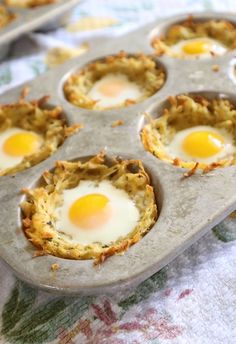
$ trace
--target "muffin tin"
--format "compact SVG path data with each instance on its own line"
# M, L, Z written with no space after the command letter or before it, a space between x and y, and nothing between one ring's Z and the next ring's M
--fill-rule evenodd
M162 22L158 21L118 39L111 40L82 57L74 59L28 83L31 89L29 99L37 98L49 93L51 106L62 105L69 124L83 123L85 128L67 140L52 157L32 168L14 176L0 177L0 256L22 280L48 291L64 294L90 294L115 293L124 288L134 287L160 269L236 209L236 166L217 169L203 176L200 171L188 178L183 178L185 170L163 162L144 150L140 137L140 132L145 122L144 112L148 111L156 117L169 95L194 92L211 97L229 97L232 102L236 103L235 86L229 75L232 60L235 52L230 52L223 56L205 60L184 61L163 56L157 59L158 63L162 64L167 76L166 82L159 92L143 102L126 108L100 111L78 108L67 102L63 94L63 84L69 74L94 60L126 50L129 54L140 52L147 54L154 53L150 44L150 36L157 27L161 30L172 23L182 20L185 16L179 16ZM96 154L104 148L108 157L119 155L123 158L141 159L150 175L155 190L159 211L159 217L155 225L144 238L130 248L124 255L111 257L100 266L94 267L92 260L77 261L48 256L33 258L35 247L26 239L21 226L21 214L19 206L24 197L20 192L20 188L30 188L36 185L44 171L53 168L56 160L86 159ZM22 86L11 90L0 97L0 102L9 103L16 101ZM231 21L235 19L232 15L203 13L193 17L208 19L213 18L225 18ZM123 125L112 128L112 123L118 120L124 120ZM217 73L212 70L213 64L218 64L220 68ZM52 264L59 264L58 271L51 271Z
M80 2L80 0L59 0L55 3L37 7L33 8L24 8L8 7L11 12L16 15L16 18L10 23L6 26L0 30L0 60L5 57L9 49L9 45L12 40L17 39L21 35L38 28L45 30L55 29L55 28L63 25L68 17L72 8ZM0 0L0 4L4 3Z

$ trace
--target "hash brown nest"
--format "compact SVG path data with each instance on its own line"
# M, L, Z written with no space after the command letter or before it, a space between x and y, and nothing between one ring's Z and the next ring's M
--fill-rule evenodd
M78 162L57 161L54 172L45 172L43 176L46 185L32 190L23 190L27 196L27 200L21 204L23 215L23 225L25 233L31 242L40 250L39 255L49 254L63 258L72 259L95 259L95 263L101 263L107 258L115 254L122 254L132 245L140 240L150 229L157 219L157 208L153 188L150 184L150 180L140 160L127 160L121 161L117 159L107 160L103 152L86 162L76 161ZM73 188L79 184L80 180L95 180L100 182L104 180L109 180L116 188L125 190L134 202L140 213L140 219L138 224L129 235L119 239L109 246L98 243L87 245L75 244L57 231L55 209L63 203L63 190Z
M165 54L174 57L184 57L183 54L174 52L172 51L171 46L177 43L182 40L185 40L197 38L206 37L214 39L226 46L229 50L236 49L236 26L232 23L226 20L209 20L203 21L195 20L190 16L188 19L180 23L171 26L166 32L163 37L154 37L151 43L153 48L155 49L155 53L159 56Z
M11 12L4 6L0 4L0 29L6 26L13 20L16 18L16 15Z
M185 162L177 157L174 159L166 152L165 148L172 140L177 131L200 125L208 125L217 128L225 129L225 130L233 135L234 143L236 146L236 107L227 99L216 99L210 100L198 95L188 96L190 95L180 95L173 97L169 97L168 101L169 103L168 107L163 110L163 114L159 118L155 119L148 117L149 123L145 125L141 133L141 138L144 145L145 149L160 159L173 164L177 166L191 169L196 167L196 162L192 161ZM236 164L236 153L231 158L221 159L211 164L197 163L197 167L205 170L205 172L209 171L214 168L227 166Z
M34 132L42 136L43 141L42 147L33 154L25 157L22 162L13 167L0 170L0 176L7 175L11 175L29 168L37 164L52 155L65 140L69 136L76 132L82 126L78 124L67 128L63 115L63 111L61 107L47 108L46 105L50 97L46 96L38 100L30 101L26 101L25 98L28 90L24 89L18 103L6 104L0 104L0 133L1 133L12 127L15 127Z
M96 100L94 100L87 95L95 82L96 82L106 75L110 73L114 74L118 73L126 75L131 82L135 82L143 91L143 95L138 99L136 101L128 99L119 105L113 107L123 107L140 102L151 96L159 90L163 85L165 81L165 74L162 68L157 65L153 58L142 54L129 56L124 52L121 52L117 55L113 56L109 56L102 60L97 61L86 66L84 68L73 74L67 79L64 85L64 93L67 100L76 106L88 109L105 109L98 105Z
M32 8L45 5L53 4L57 2L59 0L5 0L4 3L8 6L17 7L28 8Z

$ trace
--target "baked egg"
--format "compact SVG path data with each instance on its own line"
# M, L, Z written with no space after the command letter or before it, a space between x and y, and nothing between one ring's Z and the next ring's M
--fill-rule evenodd
M103 59L94 62L87 65L81 69L70 75L63 85L63 89L65 96L68 101L76 106L88 109L100 110L114 108L125 107L143 101L157 92L163 85L165 81L165 73L162 67L157 63L153 57L142 54L138 54L130 56L122 50L119 54L112 56L108 56Z
M141 97L143 92L139 86L135 83L130 81L126 75L120 73L114 74L109 73L105 76L100 79L101 80L96 81L88 93L88 96L96 102L100 106L104 108L117 106L122 103L124 103L129 100L134 101L134 102Z
M196 58L196 57L201 59L224 54L227 50L227 48L221 43L216 40L204 37L200 38L199 38L184 40L182 40L175 44L171 46L171 50L172 50L174 54L189 58Z
M91 181L84 181L82 180L77 187L63 191L63 205L57 211L57 220L56 227L58 231L62 230L62 234L74 243L79 243L82 245L89 245L98 242L104 245L109 245L120 238L129 234L136 226L140 217L139 211L134 202L125 191L114 187L111 182L105 180L98 183Z
M165 54L173 57L189 59L198 58L202 59L225 54L228 51L236 48L236 28L235 24L223 19L198 20L190 16L183 21L172 25L166 29L162 36L154 36L152 39L151 44L157 55L161 55Z
M178 158L185 161L194 161L209 164L232 156L232 154L236 153L236 147L234 144L233 136L228 132L224 129L215 128L210 126L197 126L178 131L174 136L170 143L164 146L167 153L173 158Z
M53 154L66 138L80 129L83 125L76 124L71 127L67 126L63 117L63 109L57 106L51 107L47 106L49 97L45 96L37 100L29 101L24 100L29 91L25 87L22 91L19 102L8 104L1 104L0 109L0 176L7 175L12 175L29 168L41 162Z
M153 188L150 183L150 179L140 160L127 160L107 159L103 152L85 162L78 161L74 162L61 161L57 162L56 167L52 172L45 172L44 177L46 184L31 190L25 189L26 199L21 205L23 216L23 225L25 233L32 243L44 254L49 254L64 258L75 259L95 259L95 263L100 263L110 256L123 253L132 245L138 242L151 229L157 218L157 207Z
M148 122L144 127L141 133L141 138L145 148L158 158L180 167L193 168L198 162L198 168L209 170L211 165L214 164L214 168L236 164L236 112L235 105L228 99L220 98L211 99L198 95L180 95L169 97L167 105L164 109L162 115L155 119L149 117Z
M42 136L35 133L31 131L27 131L19 128L14 128L12 127L3 132L0 133L0 170L13 167L21 163L25 157L36 153L40 148L42 144L43 140Z

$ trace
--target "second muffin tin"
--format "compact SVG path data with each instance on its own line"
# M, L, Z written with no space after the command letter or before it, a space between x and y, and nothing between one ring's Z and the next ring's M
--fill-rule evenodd
M236 105L235 86L229 76L229 69L235 52L230 52L223 56L205 60L183 61L163 56L156 60L164 66L167 77L166 82L160 91L148 99L141 103L124 108L103 111L82 109L69 104L63 94L63 84L70 73L90 62L108 55L118 54L121 49L131 54L141 52L148 54L153 53L150 43L150 34L156 27L180 21L184 16L173 18L162 23L155 22L128 35L108 42L84 56L74 59L28 83L31 90L29 98L38 98L46 94L50 95L50 105L61 105L69 124L84 123L84 129L67 140L52 157L26 171L15 176L0 177L0 254L3 259L22 280L48 291L64 294L91 294L114 293L124 288L133 287L159 270L224 218L236 208L236 166L217 169L208 174L202 175L200 170L189 178L182 179L186 170L170 165L156 158L144 150L139 136L145 120L144 112L150 112L154 116L158 116L164 101L171 95L194 92L213 97L227 96ZM92 260L77 261L48 256L33 258L35 248L26 238L21 227L21 214L19 206L24 196L20 193L20 189L34 187L40 179L44 171L53 168L55 160L67 160L87 158L96 154L104 148L108 157L119 155L125 159L141 159L151 178L156 195L159 212L159 217L155 225L144 238L134 245L122 256L113 256L99 267L94 267ZM0 96L0 102L9 103L16 101L22 85ZM234 22L234 16L227 14L215 14L207 13L196 16L202 18L224 18ZM123 125L112 128L112 123L118 120L124 121ZM60 268L52 273L51 269L52 264L58 264ZM218 73L212 70L213 63L220 66Z
M2 28L0 28L0 61L6 55L10 42L16 39L21 35L33 30L40 28L45 30L54 29L64 24L67 17L68 17L70 10L80 2L80 0L58 0L56 3L30 8L6 7L15 15L15 19L10 22L9 24ZM0 1L0 4L3 4L3 1Z

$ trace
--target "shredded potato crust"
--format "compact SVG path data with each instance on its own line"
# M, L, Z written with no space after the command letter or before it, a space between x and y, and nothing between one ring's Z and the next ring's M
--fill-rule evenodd
M23 216L23 227L26 234L30 241L37 247L38 251L37 256L47 254L70 259L95 259L95 264L101 263L114 254L122 254L132 245L137 242L148 232L155 222L157 218L157 208L153 188L150 184L150 180L140 160L126 160L120 161L117 157L116 159L108 160L103 152L85 162L79 161L75 162L57 161L55 169L51 172L45 172L43 176L45 185L31 190L25 189L23 191L26 195L26 200L21 205ZM109 245L104 245L101 243L95 243L88 245L75 244L70 239L60 233L56 228L56 220L55 209L59 207L63 204L63 190L73 188L79 185L81 180L92 180L98 183L104 180L110 181L116 188L125 190L134 202L140 213L140 220L134 229L126 236L121 238Z
M235 146L236 144L236 110L234 105L227 99L215 99L211 100L198 95L180 95L175 97L169 97L167 107L163 110L163 114L159 117L155 119L148 115L147 118L147 123L144 127L141 133L141 138L146 150L150 152L157 157L176 166L195 170L198 169L202 169L205 174L217 168L236 164L236 153L230 158L222 159L211 164L199 163L196 167L196 162L192 161L184 161L177 157L174 159L168 155L164 147L169 144L177 132L194 126L203 125L210 126L228 131L233 137Z
M84 68L73 74L68 78L64 85L64 92L68 101L79 107L90 109L103 109L97 102L89 97L88 93L94 84L104 76L110 73L114 74L119 73L126 75L131 82L134 82L144 91L141 97L135 101L128 99L115 107L125 107L142 101L156 93L163 85L165 81L165 74L162 68L158 66L154 59L148 56L142 54L129 56L123 51L115 56L109 56L103 60L99 60L84 67Z
M236 26L228 21L226 20L214 20L214 19L205 21L195 20L190 16L188 19L180 23L173 25L168 29L163 37L155 37L152 41L152 45L155 50L155 52L158 56L165 54L173 57L177 57L184 58L183 54L174 52L172 51L171 46L183 40L193 39L202 37L206 37L217 40L224 45L230 50L235 49L236 47Z
M0 4L0 29L6 26L12 22L16 17L16 15L8 10L5 6Z
M69 127L67 126L63 117L63 111L61 107L47 107L47 103L50 97L45 96L37 100L29 101L24 100L28 93L28 89L24 87L19 100L17 103L7 104L0 104L0 134L12 127L16 127L25 130L34 132L42 136L43 140L42 146L34 154L24 157L23 161L15 166L7 169L0 170L0 176L7 175L11 175L29 168L44 160L53 154L61 144L62 145L66 138L79 130L83 126L80 124L76 124Z

